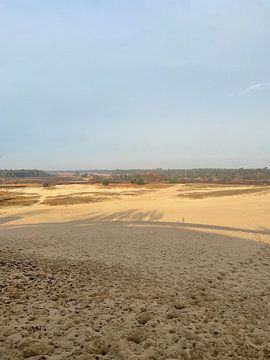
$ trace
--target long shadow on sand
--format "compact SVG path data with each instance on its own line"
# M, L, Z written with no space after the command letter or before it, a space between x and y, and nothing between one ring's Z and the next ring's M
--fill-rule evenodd
M19 215L14 215L4 216L0 214L0 225L4 224L21 219L22 219L26 216L30 215L34 215L42 213L47 212L47 210L37 210L35 211L31 211L25 212Z
M179 222L167 222L159 221L162 217L162 214L156 211L148 211L144 212L137 210L129 210L127 211L96 215L82 220L74 222L80 224L85 224L91 222L99 223L104 222L126 221L130 223L140 223L142 222L146 225L154 225L158 222L158 225L177 226L183 228L193 228L209 230L214 230L229 231L249 233L253 234L270 235L270 229L261 226L259 230L243 228L214 225L193 223Z
M265 227L260 227L257 229L253 229L215 225L195 223L179 222L168 222L160 221L163 214L155 210L149 211L142 211L135 209L131 209L131 210L108 213L97 214L93 216L86 217L79 220L64 221L61 223L79 225L81 226L95 223L116 222L125 222L125 224L142 224L150 226L152 225L167 226L183 228L190 228L208 230L229 231L265 235L270 235L270 229ZM12 224L13 221L21 219L25 216L38 214L42 212L46 212L48 210L42 210L40 211L35 211L29 212L19 215L0 217L0 225L10 223L10 227L35 227L41 225L52 225L56 223L48 223L32 224L20 225Z

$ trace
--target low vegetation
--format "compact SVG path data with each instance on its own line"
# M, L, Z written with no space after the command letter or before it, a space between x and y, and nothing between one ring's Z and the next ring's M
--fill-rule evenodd
M103 201L107 199L108 199L108 197L92 195L87 196L69 195L59 195L61 196L50 197L46 198L41 204L54 206L67 205L71 205L87 203L93 203Z
M104 186L108 186L109 184L109 180L108 179L104 179L102 182L103 187Z
M144 183L144 182L143 178L138 178L131 180L131 183L137 185L143 185Z
M29 195L17 193L18 192L1 191L0 194L0 203L1 207L18 206L29 206L34 204L38 202L39 200L39 196L35 194L31 194Z
M234 189L227 189L203 191L194 191L194 190L189 192L183 191L177 196L179 197L193 199L202 199L212 197L232 196L248 194L251 194L266 193L270 191L270 187L268 186L264 186L266 187L258 187Z

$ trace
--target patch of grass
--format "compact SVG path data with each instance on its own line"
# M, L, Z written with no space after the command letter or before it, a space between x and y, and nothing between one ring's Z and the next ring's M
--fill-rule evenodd
M28 195L16 193L14 192L3 191L1 192L0 193L0 205L5 206L29 206L34 204L38 202L39 200L39 195L33 194Z
M68 195L58 195L61 196L78 196L82 195L101 196L118 196L121 194L118 192L112 192L108 190L109 191L90 191L78 192Z
M54 206L67 205L81 204L88 203L93 203L108 200L120 199L125 196L136 196L140 195L148 190L141 190L139 191L114 192L106 191L81 192L78 193L65 195L60 195L52 197L47 197L42 203L42 204Z
M94 196L86 196L66 195L61 195L59 196L46 198L42 203L43 204L54 206L66 205L70 205L88 203L93 203L106 200L109 197L105 197L99 196L100 197Z
M194 199L202 199L212 197L232 196L248 194L263 193L270 191L270 187L265 186L267 187L236 189L232 189L216 190L204 191L184 192L178 195L178 197Z

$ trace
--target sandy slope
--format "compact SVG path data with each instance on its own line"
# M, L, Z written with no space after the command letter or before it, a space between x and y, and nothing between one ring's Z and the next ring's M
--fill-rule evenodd
M160 189L108 201L64 207L52 207L39 204L26 208L9 208L0 219L0 258L1 302L0 359L157 359L270 359L270 249L269 244L270 208L269 193L199 199L195 200L183 199L177 196L182 187L177 185L169 188Z
M99 216L110 216L110 220L140 220L182 222L198 224L221 225L231 227L251 228L261 230L270 226L269 216L270 212L270 187L260 193L248 194L237 196L208 197L204 199L192 200L177 196L184 193L202 191L209 192L210 186L196 185L190 186L176 185L160 189L156 188L142 187L128 188L102 187L87 185L62 185L51 189L37 187L33 188L25 188L19 191L30 194L38 194L41 198L38 204L27 207L15 207L5 208L2 212L2 219L1 223L11 225L70 221ZM70 196L81 193L90 194L95 192L108 193L107 200L95 203L83 203L70 206L51 206L42 204L43 200L49 197L63 195ZM227 189L245 189L248 187L238 186L231 186ZM210 190L226 189L223 185ZM114 196L109 196L110 192ZM252 186L248 188L257 188Z

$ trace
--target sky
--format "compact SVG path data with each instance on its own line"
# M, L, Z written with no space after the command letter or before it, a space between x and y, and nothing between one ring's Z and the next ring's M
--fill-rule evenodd
M127 168L261 167L270 166L270 0L43 0L0 0L0 156L0 168L78 169Z

